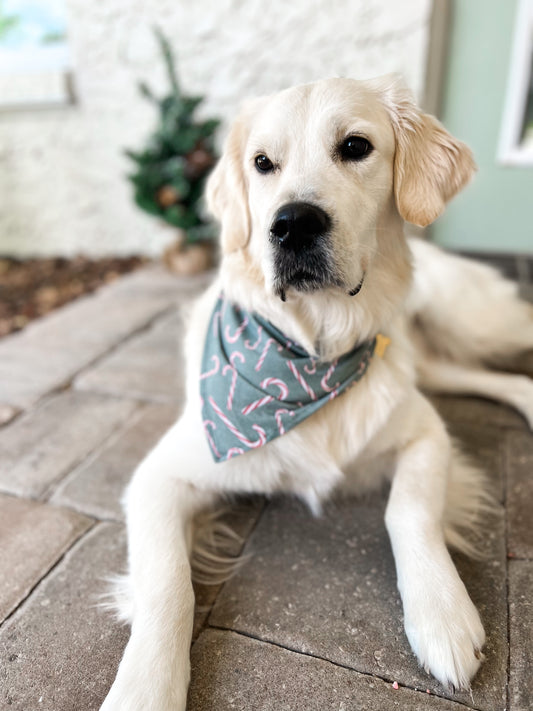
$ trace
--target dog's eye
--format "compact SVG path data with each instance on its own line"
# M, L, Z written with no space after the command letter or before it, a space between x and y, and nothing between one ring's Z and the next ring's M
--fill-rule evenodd
M349 136L339 145L339 154L343 160L360 160L367 156L373 149L373 147L367 139L360 136Z
M271 160L264 154L260 154L255 157L255 165L258 170L263 173L267 173L274 170L274 166Z

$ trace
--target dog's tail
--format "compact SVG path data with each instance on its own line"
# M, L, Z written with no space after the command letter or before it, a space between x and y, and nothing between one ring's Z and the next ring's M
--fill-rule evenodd
M452 456L444 519L444 527L446 542L450 547L476 559L484 559L489 553L486 547L487 540L486 531L488 525L502 519L502 508L498 501L492 484L485 473L472 462L467 457L453 441L452 443Z
M230 506L213 511L203 512L195 517L193 544L191 563L192 578L194 582L204 585L217 585L229 579L251 556L247 553L243 553L244 539L228 522L230 516L233 520L235 512Z

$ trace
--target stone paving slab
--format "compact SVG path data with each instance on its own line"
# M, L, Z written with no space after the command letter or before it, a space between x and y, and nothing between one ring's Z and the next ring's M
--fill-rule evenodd
M511 643L510 666L510 711L531 711L533 695L533 650L532 641L533 619L533 602L532 595L533 561L511 561L509 567L510 619L510 639Z
M155 404L149 404L134 412L125 426L115 433L97 453L79 466L61 482L51 498L53 502L70 507L101 519L122 520L123 516L120 500L135 468L176 419L178 407L174 406Z
M160 267L151 266L126 276L89 296L83 297L30 324L21 332L3 339L0 343L0 403L23 409L30 406L47 393L68 384L74 375L129 336L147 326L154 318L200 292L214 278L212 273L190 278L178 278Z
M182 296L199 290L205 280L180 280L157 267L149 267L124 277L111 285L76 301L30 324L21 332L3 339L0 343L0 403L26 409L45 394L68 383L75 374L130 335L149 324L155 317L176 304Z
M0 403L0 427L4 426L14 419L15 417L20 411L16 408L12 406L3 404Z
M527 422L518 412L510 407L493 401L475 397L463 397L443 395L432 395L430 398L444 419L448 422L457 424L458 426L470 423L476 425L491 425L497 428L514 428L529 431Z
M3 572L0 578L0 623L9 615L65 552L94 522L90 519L68 510L0 494L0 558Z
M395 690L392 685L376 677L367 676L320 659L300 654L231 632L207 629L200 637L192 650L192 678L187 711L397 711L402 708L411 711L459 711L465 707L417 690L400 687Z
M533 501L533 434L513 432L507 434L506 447L506 467L508 474L507 490L508 544L508 556L515 558L527 558L533 561L533 527L532 523Z
M169 316L158 320L147 330L131 339L120 348L101 360L94 366L83 372L74 382L75 388L117 395L121 395L154 401L176 403L181 404L184 395L183 378L183 360L181 352L181 339L183 332L183 323L180 314L174 312Z
M521 283L519 290L520 294L523 299L533 302L533 283Z
M128 293L134 296L141 293L158 294L166 294L176 299L178 303L206 289L216 275L217 270L213 269L193 276L177 275L167 269L163 265L155 263L131 273L114 281L109 288L120 294Z
M9 426L0 430L0 491L33 498L43 496L51 486L57 482L101 444L138 407L137 403L123 399L116 399L94 394L68 391L44 401L38 408L20 417Z
M209 625L233 630L304 653L314 655L368 674L376 675L412 688L427 688L440 696L449 696L449 692L419 668L403 631L401 602L396 587L395 567L383 521L384 501L373 499L363 503L352 500L339 500L328 505L324 516L316 520L297 502L284 500L268 505L246 548L254 555L237 575L224 586L209 618ZM476 708L501 711L505 700L507 657L507 620L503 523L498 527L493 525L487 543L491 549L490 562L479 564L459 560L463 579L482 616L488 635L487 661L474 682L473 693ZM471 695L462 693L452 697L467 705L471 704Z
M111 617L96 606L98 597L105 589L104 578L122 568L125 558L124 536L122 527L112 524L100 524L69 552L64 559L38 587L32 595L0 629L0 676L2 680L0 708L12 711L92 711L99 708L111 684L129 633L127 628L116 624Z
M445 421L449 432L462 451L468 456L472 463L481 469L487 477L493 493L502 503L505 496L505 439L507 431L493 424L481 424L468 421L460 422L446 416Z
M66 348L50 346L38 342L38 337L33 343L23 330L18 341L18 333L0 342L0 401L5 406L11 406L21 410L27 409L48 393L67 385L72 373L76 371L83 364L84 358L81 354L69 352Z
M219 522L228 527L235 535L225 536L223 541L216 541L216 554L226 556L230 561L241 563L245 559L239 557L250 534L260 517L265 507L265 500L259 496L249 496L229 503L221 510ZM216 575L206 583L194 579L195 600L196 604L193 634L193 641L197 638L206 623L208 616L224 582L228 577L228 573L222 573L222 582L216 582Z

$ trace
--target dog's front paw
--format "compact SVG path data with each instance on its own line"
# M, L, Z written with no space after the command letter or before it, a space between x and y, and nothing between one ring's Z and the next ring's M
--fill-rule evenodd
M422 666L444 685L452 690L467 690L484 657L481 651L485 641L485 633L478 613L461 581L458 580L451 590L445 587L440 590L418 590L416 596L405 605L405 630L412 648Z

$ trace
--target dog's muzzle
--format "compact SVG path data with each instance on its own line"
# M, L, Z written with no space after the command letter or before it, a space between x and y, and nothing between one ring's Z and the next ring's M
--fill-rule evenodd
M275 277L275 290L284 299L286 288L292 287L300 291L312 291L339 283L339 279L333 258L330 240L331 218L321 207L306 202L294 202L283 205L276 213L271 224L269 237L274 249L273 257Z

